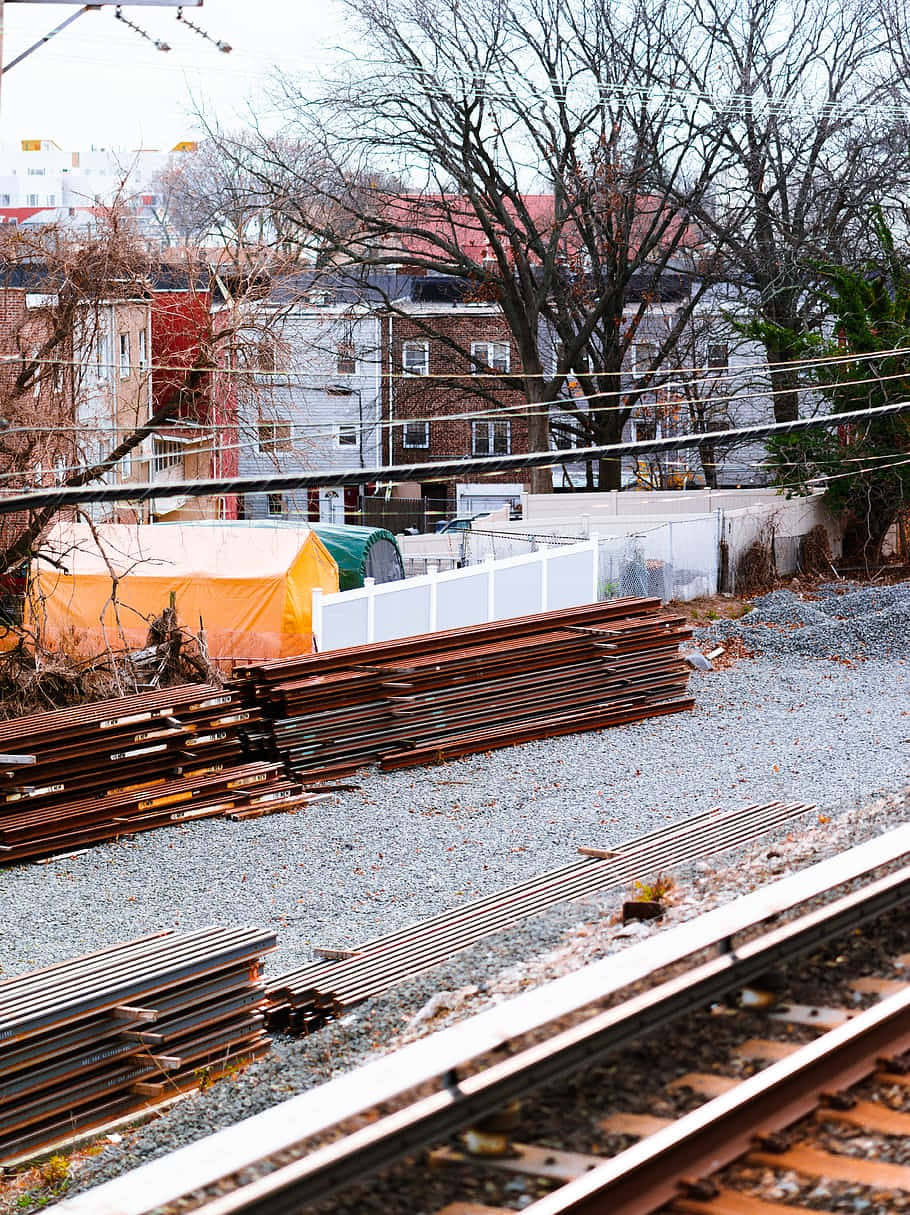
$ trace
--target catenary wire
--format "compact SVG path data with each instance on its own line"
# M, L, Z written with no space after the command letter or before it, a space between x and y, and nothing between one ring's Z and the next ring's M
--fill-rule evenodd
M292 490L324 486L329 477L333 486L445 479L467 472L482 476L526 468L555 468L570 462L613 459L652 452L676 451L729 441L782 436L827 426L841 426L910 412L910 400L878 407L729 430L563 450L384 466L368 469L335 470L330 473L292 473L149 483L53 488L27 491L0 498L0 515L45 507L57 508L92 502L141 502L152 498L185 497Z

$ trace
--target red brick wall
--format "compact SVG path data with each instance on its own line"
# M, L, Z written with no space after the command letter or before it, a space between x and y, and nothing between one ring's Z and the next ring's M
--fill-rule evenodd
M405 464L472 456L472 420L451 415L476 414L478 420L509 420L512 454L528 452L527 421L520 407L524 401L523 393L513 388L497 388L495 380L472 376L472 364L466 353L475 341L509 342L511 375L522 371L518 353L503 317L453 310L453 314L435 313L418 319L395 317L393 322L392 365L393 384L392 421L429 418L429 448L404 448L402 427L392 426L392 463ZM429 343L429 377L402 375L402 346L409 341ZM523 473L513 471L482 478L486 480L513 482L523 480ZM474 384L496 389L493 402L471 390ZM467 471L459 480L472 481L478 478ZM446 342L456 343L461 350L453 350ZM431 325L435 334L426 332Z

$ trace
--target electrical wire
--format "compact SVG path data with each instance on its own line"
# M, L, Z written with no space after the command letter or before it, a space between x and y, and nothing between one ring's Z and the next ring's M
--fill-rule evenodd
M659 439L524 454L483 457L324 472L292 473L151 483L130 483L34 490L0 498L0 515L46 507L60 507L93 502L139 502L154 498L271 492L324 487L328 480L334 487L446 479L468 472L480 476L527 468L557 468L568 462L617 459L627 455L680 450L733 441L792 434L828 426L846 426L856 422L894 416L910 412L910 400L869 409L849 411L793 421Z
M595 415L643 410L658 411L674 405L684 410L688 404L697 402L711 409L728 404L757 399L766 400L793 392L822 392L843 386L841 381L828 381L776 389L765 387L746 392L740 390L726 395L697 395L692 401L684 395L672 401L658 402L638 401L633 405L590 405L591 401L617 395L612 391L587 394L579 398L563 397L541 402L521 401L511 405L483 405L474 410L379 420L370 423L344 422L364 430L393 431L414 424L495 419L500 416L515 414L526 418L557 411L569 420L586 418ZM623 389L623 395L676 391L683 392L694 383L702 388L716 382L742 376L749 366L764 368L772 366L797 367L835 366L878 358L902 356L910 353L910 349L893 350L787 364L755 364L714 375L712 369L676 369L677 374L698 374L698 379L688 383L657 382L675 373L671 370L654 372L648 385ZM875 385L908 378L908 372L897 372L887 376L877 375L848 381L850 386ZM310 438L332 437L335 429L323 430L325 423L291 421L296 430L308 432ZM417 386L425 379L478 378L473 376L431 377L405 374L397 378L405 379ZM88 433L102 433L102 428L71 427L52 427L53 432L72 430ZM25 427L7 427L4 434L31 433L43 428ZM225 429L224 424L199 422L192 424L201 429ZM290 377L285 373L246 372L246 374L271 374L300 379L305 376ZM288 421L284 416L271 418L262 417L263 422ZM325 392L324 385L300 391ZM625 371L621 375L634 378L634 373ZM361 390L351 390L349 396L359 395ZM501 380L503 375L481 377ZM273 387L291 387L284 384Z
M768 370L783 371L797 371L817 366L834 366L877 359L910 355L910 347L898 347L868 352L851 352L781 361L756 360L725 371L696 364L659 368L653 373L657 375L707 374L720 379ZM268 368L215 366L199 368L187 363L174 364L147 362L143 364L129 363L130 375L164 372L186 373L194 371L215 375L297 378L317 373L302 372L293 368ZM382 372L382 380L438 380L442 381L487 379L500 381L505 377L527 380L553 379L551 373L500 372L492 370L488 372L438 373ZM97 365L93 362L75 358L40 357L32 358L17 352L16 354L0 354L0 363L89 369ZM614 374L613 369L598 369L581 374L594 376ZM119 362L103 364L113 373L121 366ZM418 342L430 339L414 338Z

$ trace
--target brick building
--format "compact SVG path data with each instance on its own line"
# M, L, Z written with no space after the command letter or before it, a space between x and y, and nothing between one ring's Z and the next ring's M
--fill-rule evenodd
M394 465L528 452L528 430L523 392L511 378L520 376L522 368L507 324L496 304L467 302L460 284L433 278L404 279L403 289L387 319L389 334L386 384L387 458ZM418 496L432 503L436 511L470 513L517 501L526 485L522 474L506 473L484 477L484 489L468 490L468 479L424 480L397 488L401 496ZM453 297L448 301L437 298L447 293Z

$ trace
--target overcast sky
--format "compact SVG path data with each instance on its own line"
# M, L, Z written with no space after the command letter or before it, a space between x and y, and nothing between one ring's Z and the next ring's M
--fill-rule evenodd
M194 135L193 98L204 99L225 122L261 89L275 65L294 74L313 75L332 58L346 27L336 0L205 0L202 7L186 7L183 14L216 37L233 45L233 52L224 54L176 21L176 8L125 7L124 15L173 48L164 54L115 19L113 6L86 15L3 77L0 137L4 146L24 138L53 139L66 150L87 149L90 145L130 149L141 146L165 150ZM6 3L3 56L6 63L72 13L79 6L25 1Z

